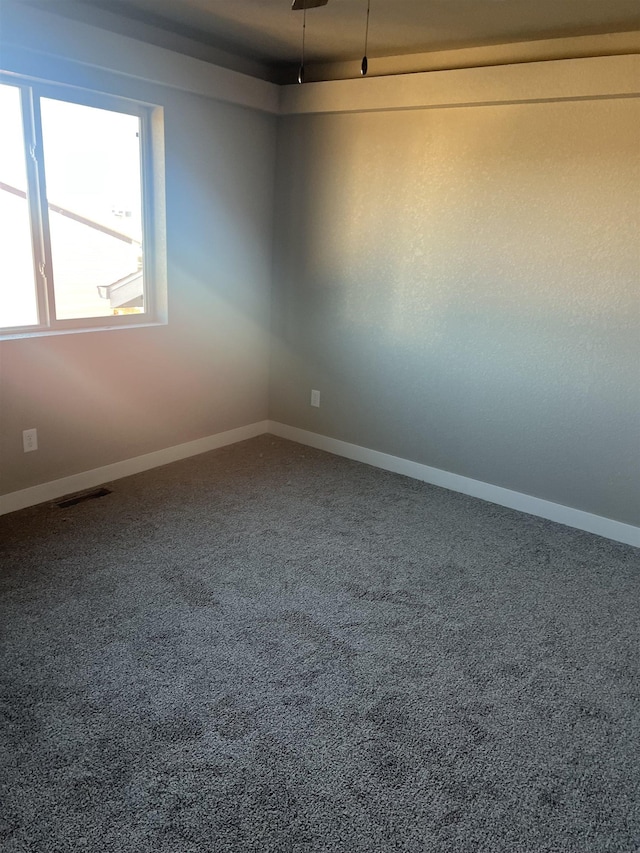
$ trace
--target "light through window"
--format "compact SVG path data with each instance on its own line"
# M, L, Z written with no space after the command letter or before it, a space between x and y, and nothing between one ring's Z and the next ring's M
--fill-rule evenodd
M56 313L58 319L105 317L121 308L127 307L137 312L143 312L142 227L142 190L140 176L140 119L134 116L47 98L41 100L42 130Z
M28 326L38 323L34 258L32 248L31 220L28 199L28 190L20 89L0 84L0 111L2 130L0 134L0 326Z
M148 281L151 269L149 248L150 222L150 113L144 106L104 96L51 96L51 87L17 82L5 78L0 84L0 252L0 330L23 332L119 324L131 315L151 314L153 296Z

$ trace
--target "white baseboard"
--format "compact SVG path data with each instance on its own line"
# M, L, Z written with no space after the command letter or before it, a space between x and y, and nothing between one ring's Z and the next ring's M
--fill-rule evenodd
M255 437L268 431L268 420L255 423L115 463L0 496L0 515L59 498L69 494L87 489L189 457Z
M277 436L390 471L526 513L640 548L640 528L600 516L435 468L277 422L268 421L268 431Z
M273 421L261 421L249 425L52 481L0 496L0 515L52 500L192 456L255 437L267 432L315 448L442 487L640 548L640 528L600 516L462 476L408 460Z

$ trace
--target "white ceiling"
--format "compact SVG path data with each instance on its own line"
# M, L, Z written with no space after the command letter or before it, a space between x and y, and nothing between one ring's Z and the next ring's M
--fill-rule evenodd
M379 57L553 38L640 30L640 0L371 0L371 11L368 56ZM291 0L22 0L50 11L82 18L102 15L101 23L115 28L114 20L129 21L140 38L141 27L224 51L273 69L297 65L300 54L302 13L291 11ZM328 6L307 10L306 53L309 62L342 62L362 57L367 4L367 0L329 0Z

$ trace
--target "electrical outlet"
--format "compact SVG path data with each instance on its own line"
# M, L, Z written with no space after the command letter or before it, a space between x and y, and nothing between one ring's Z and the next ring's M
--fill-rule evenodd
M320 390L311 390L311 406L316 407L320 407Z
M23 438L23 446L24 452L36 451L38 448L37 433L37 429L33 428L33 429L24 430L22 434Z

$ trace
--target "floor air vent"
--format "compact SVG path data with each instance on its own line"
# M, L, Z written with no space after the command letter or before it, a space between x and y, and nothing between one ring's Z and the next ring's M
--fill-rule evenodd
M99 498L111 494L111 490L103 487L70 495L55 503L58 508L67 508L88 500Z

